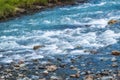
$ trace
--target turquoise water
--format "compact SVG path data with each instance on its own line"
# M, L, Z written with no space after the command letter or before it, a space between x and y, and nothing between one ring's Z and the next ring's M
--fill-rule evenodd
M78 54L83 55L88 55L89 53L90 52L84 53L84 50L96 50L102 55L106 54L110 54L112 50L120 50L120 23L118 23L114 25L107 25L107 22L112 19L120 19L120 0L98 0L100 1L94 0L92 0L87 3L75 5L74 6L58 7L39 12L33 15L24 16L13 20L10 20L6 22L1 22L0 25L0 62L6 62L8 63L15 60L24 59L26 60L40 58L44 58L44 56L58 54L65 54L74 55ZM35 51L34 51L32 47L36 45L45 45L45 47Z

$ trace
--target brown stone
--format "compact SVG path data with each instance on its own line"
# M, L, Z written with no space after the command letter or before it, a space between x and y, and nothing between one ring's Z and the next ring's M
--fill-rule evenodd
M36 50L45 46L37 45L33 47L33 50Z
M114 50L113 52L112 50L112 55L119 56L120 55L120 51Z
M108 24L114 24L118 22L117 20L112 20L108 21Z
M87 75L85 78L85 80L94 80L94 77L91 75Z
M47 70L48 71L52 72L56 70L57 70L57 66L55 65L49 65L51 66L46 66Z
M47 80L44 78L40 79L38 80Z
M77 74L73 74L69 76L72 78L79 78L80 76L80 74L78 73Z
M24 64L24 62L25 61L21 60L17 63L20 64Z

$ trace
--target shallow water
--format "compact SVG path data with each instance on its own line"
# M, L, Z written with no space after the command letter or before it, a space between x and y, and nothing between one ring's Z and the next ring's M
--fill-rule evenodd
M107 25L107 22L112 19L120 19L120 0L103 0L95 1L97 0L92 0L87 3L71 6L61 7L57 7L40 12L37 13L33 15L24 16L20 18L16 18L16 19L5 22L0 23L0 62L3 62L7 63L11 62L15 60L24 59L26 60L40 58L44 58L44 56L59 54L80 55L86 55L90 54L89 52L85 53L84 50L97 50L101 56L102 55L111 54L112 49L113 50L120 50L120 23L118 23L114 25ZM34 51L32 47L36 45L45 45L45 47L35 51Z

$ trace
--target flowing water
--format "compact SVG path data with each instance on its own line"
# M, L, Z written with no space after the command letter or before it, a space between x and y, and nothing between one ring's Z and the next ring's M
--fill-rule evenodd
M57 7L43 11L37 13L33 15L24 16L20 18L16 18L16 19L5 22L1 22L0 25L0 62L8 63L11 62L15 60L23 59L27 60L31 59L44 58L44 56L50 56L59 54L78 55L87 55L91 54L88 52L86 53L83 51L88 50L94 50L99 52L99 55L103 55L110 54L112 50L120 50L120 24L118 23L114 25L107 25L107 22L112 19L120 19L120 0L92 0L87 3L75 5L73 6ZM46 46L37 50L33 50L33 46L35 46L36 45L42 45Z

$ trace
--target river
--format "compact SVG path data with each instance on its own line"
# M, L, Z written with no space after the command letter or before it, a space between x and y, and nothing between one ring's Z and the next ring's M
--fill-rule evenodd
M86 55L86 56L90 54L89 52L83 52L86 50L92 50L96 51L101 55L111 54L112 49L113 50L120 50L120 24L110 25L107 24L109 20L114 19L120 19L120 0L92 0L87 3L71 6L57 7L44 10L34 14L35 15L27 15L19 18L15 18L15 19L0 23L0 62L3 63L10 63L10 62L23 59L24 60L26 60L44 58L44 56L50 56L59 54L78 55ZM42 45L46 46L37 50L33 50L33 46L35 46L36 45Z

